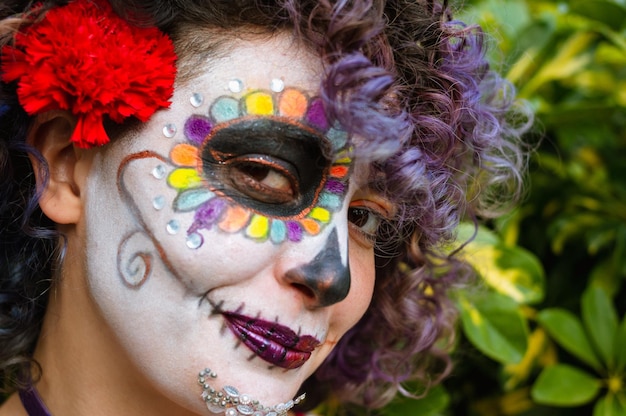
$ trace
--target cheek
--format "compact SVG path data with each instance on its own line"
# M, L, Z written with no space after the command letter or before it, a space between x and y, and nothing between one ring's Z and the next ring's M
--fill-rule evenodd
M336 315L340 318L343 327L342 332L344 333L357 323L366 311L372 299L375 281L375 268L373 251L360 248L352 248L358 244L352 244L349 252L351 279L351 287L349 295L344 301L337 305L339 310Z
M276 253L277 247L271 243L259 244L244 234L227 228L231 221L236 222L238 211L229 206L221 199L214 196L198 210L187 209L183 210L176 208L191 202L183 201L174 189L167 185L168 169L166 162L156 154L140 153L124 161L120 169L119 184L121 199L137 224L136 232L126 235L120 245L118 256L123 279L128 286L140 287L148 277L150 266L140 265L142 259L157 259L163 262L168 272L176 282L196 294L202 294L211 286L234 283L264 268ZM213 217L222 218L221 222L211 223ZM241 261L241 253L247 253L245 262ZM198 198L199 194L193 194L190 198L195 201L192 197Z

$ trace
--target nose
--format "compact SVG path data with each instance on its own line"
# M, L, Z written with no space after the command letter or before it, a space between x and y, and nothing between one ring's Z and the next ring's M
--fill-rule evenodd
M323 247L310 262L289 269L285 274L285 280L306 295L309 300L308 306L313 308L329 306L339 302L346 298L350 290L351 280L349 265L347 259L345 266L342 262L337 230L335 227L329 235Z

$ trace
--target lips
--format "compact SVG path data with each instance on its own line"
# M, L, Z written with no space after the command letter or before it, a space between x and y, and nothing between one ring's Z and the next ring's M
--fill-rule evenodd
M273 365L287 369L295 369L301 367L309 358L312 352L321 342L311 335L299 335L289 328L283 325L249 317L231 312L222 312L228 326L235 335L250 349L259 357Z

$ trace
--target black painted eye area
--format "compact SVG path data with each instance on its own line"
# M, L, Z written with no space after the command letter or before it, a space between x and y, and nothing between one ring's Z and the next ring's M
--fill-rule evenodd
M243 194L268 204L292 204L299 195L299 176L297 171L291 163L265 155L256 155L252 154L235 157L226 161L224 165L230 165L230 184Z
M279 217L289 217L297 215L315 204L317 197L324 186L330 165L330 144L324 136L307 127L295 124L285 119L265 117L259 118L241 119L213 131L204 143L201 151L203 175L211 187L241 204L264 214Z

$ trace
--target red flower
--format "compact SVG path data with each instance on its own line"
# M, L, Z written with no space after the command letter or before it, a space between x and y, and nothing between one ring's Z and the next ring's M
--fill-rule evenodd
M2 47L2 81L7 82L18 81L17 91L20 103L28 114L33 115L56 109L69 110L78 117L78 123L71 139L78 147L87 148L104 145L110 141L102 125L104 115L119 124L131 115L145 122L159 109L169 107L176 71L175 63L176 57L172 41L156 27L144 28L133 26L115 14L108 2L104 0L77 0L65 6L51 9L40 22L34 23L16 35L15 45Z

